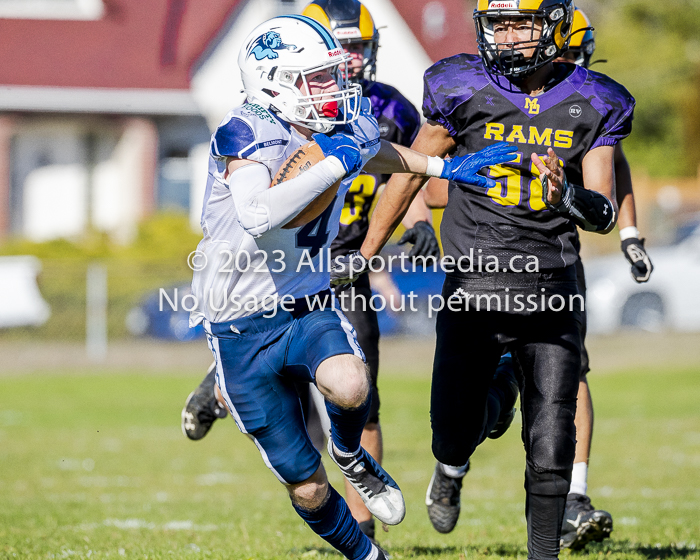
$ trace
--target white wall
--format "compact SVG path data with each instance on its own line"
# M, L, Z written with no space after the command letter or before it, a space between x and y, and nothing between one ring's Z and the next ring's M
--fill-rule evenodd
M380 33L380 45L377 68L377 80L394 86L415 105L420 112L422 103L423 87L423 74L432 62L417 39L390 0L362 0L363 4L368 8Z
M195 146L191 149L189 154L190 170L190 211L189 215L190 221L190 225L195 232L201 232L201 227L200 223L204 197L208 175L209 149L209 144L200 144Z
M24 210L23 223L25 236L32 241L41 242L60 237L73 237L83 232L87 222L87 192L88 176L84 166L77 164L51 165L41 167L31 172L27 177L24 187Z
M214 51L194 75L191 83L192 93L213 131L230 109L244 101L243 88L237 63L238 53L245 38L258 24L278 15L280 3L276 0L248 0L231 28Z
M107 232L117 241L128 242L134 237L138 220L143 216L144 193L148 163L146 159L151 150L152 133L141 119L126 119L121 127L78 119L39 119L18 130L14 165L23 179L22 222L21 233L29 239L39 242L62 237L75 237L85 232L90 218L95 229ZM90 178L86 139L89 132L101 138L96 163ZM92 193L88 192L92 183Z

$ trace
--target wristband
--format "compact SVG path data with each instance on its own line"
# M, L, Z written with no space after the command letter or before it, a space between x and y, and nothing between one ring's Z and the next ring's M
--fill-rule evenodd
M629 226L624 228L620 229L619 233L621 241L625 241L625 240L633 238L638 239L640 234L638 229L634 226Z
M426 168L425 175L432 177L441 177L444 167L444 160L441 158L433 156L427 156L427 164Z

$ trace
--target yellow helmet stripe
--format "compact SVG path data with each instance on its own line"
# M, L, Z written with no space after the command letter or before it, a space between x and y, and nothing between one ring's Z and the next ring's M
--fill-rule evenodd
M304 9L301 15L307 16L315 20L323 25L328 29L331 30L331 25L328 17L324 10L317 4L311 3Z
M373 38L375 33L375 26L372 17L367 9L364 4L361 4L361 9L359 21L359 27L363 40L369 40Z
M569 47L580 47L586 34L585 32L576 32L591 26L590 22L585 14L580 9L576 9L574 14L571 32L572 35Z

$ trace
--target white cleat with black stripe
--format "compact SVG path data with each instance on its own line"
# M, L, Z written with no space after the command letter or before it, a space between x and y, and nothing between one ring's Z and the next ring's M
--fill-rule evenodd
M328 439L328 452L330 457L338 466L343 474L360 496L368 510L379 520L388 525L395 525L401 522L405 516L405 503L400 489L396 483L380 465L362 448L355 455L346 457L336 454L331 438Z

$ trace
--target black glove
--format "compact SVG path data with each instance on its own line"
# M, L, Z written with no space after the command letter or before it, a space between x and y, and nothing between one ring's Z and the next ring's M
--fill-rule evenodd
M414 257L418 256L440 258L440 251L438 242L433 227L426 221L418 221L412 228L405 231L398 243L400 245L407 243L414 244L409 253L409 257Z
M647 253L644 247L644 239L632 238L628 238L621 242L621 248L626 258L631 265L631 272L632 276L637 283L643 283L648 281L653 270L653 266Z
M330 283L336 286L341 286L353 283L358 278L369 269L369 261L362 256L359 250L348 253L348 254L334 258L331 266Z

